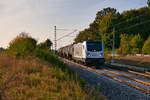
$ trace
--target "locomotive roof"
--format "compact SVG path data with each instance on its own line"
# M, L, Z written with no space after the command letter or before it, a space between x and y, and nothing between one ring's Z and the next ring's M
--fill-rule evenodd
M58 49L61 49L72 46L75 44L79 44L77 43L74 43L60 48ZM96 41L88 40L86 41L80 42L78 43L88 42L102 42L100 41Z

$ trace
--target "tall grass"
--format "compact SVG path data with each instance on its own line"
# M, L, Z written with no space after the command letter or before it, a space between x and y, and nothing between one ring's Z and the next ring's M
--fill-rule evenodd
M67 74L71 75L69 76L73 76L76 74L74 72L61 61L60 61L56 55L48 50L40 49L41 48L36 48L34 54L34 55L44 61L46 61L51 63L55 69L60 69L65 72L67 72Z
M29 36L23 33L10 42L10 44L9 48L5 51L0 53L0 100L102 100L101 96L86 86L85 82L79 78L77 74L67 67L64 63L60 61L56 55L51 52L51 51L40 48L36 45L36 40Z
M49 62L44 62L44 61L34 57L28 56L30 57L22 58L18 58L8 55L4 53L0 53L0 100L99 100L102 98L99 96L95 97L95 93L93 96L93 92L85 92L82 87L78 77L74 74L73 78L72 75L67 73L69 72L67 68L63 71L61 67L66 65L56 59L54 56L50 56L53 58L45 57L47 58ZM51 62L54 59L58 61L56 62L51 64ZM62 66L58 65L62 63ZM55 67L57 66L59 66L59 67ZM76 80L73 79L76 78ZM41 58L44 59L46 58Z

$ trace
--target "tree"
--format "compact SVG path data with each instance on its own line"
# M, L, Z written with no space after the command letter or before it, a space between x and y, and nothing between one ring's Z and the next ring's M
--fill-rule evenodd
M51 49L52 43L50 39L48 39L42 43L41 43L37 46L43 49Z
M115 24L116 19L117 21L118 15L119 14L108 13L101 21L99 24L99 34L102 38L101 37L101 41L103 41L105 45L105 48L111 49L112 48L112 44L113 32L113 28L114 28L113 24ZM115 43L118 45L120 44L117 44L118 42ZM115 35L117 35L116 33Z
M51 48L52 44L51 40L49 39L48 38L45 42L46 48L49 49Z
M87 29L85 29L85 30L80 32L77 37L76 39L75 37L75 43L82 42L88 40L94 40L92 41L96 40L97 37L96 34L94 34L91 30Z
M15 38L9 43L9 47L8 50L13 54L17 56L21 56L19 55L24 56L29 54L33 54L32 53L36 47L36 45L37 41L33 38L28 35L28 33L22 32L23 33L19 33L21 34L19 35Z
M136 35L138 34L136 33L140 33L141 36L145 41L149 35L150 31L150 23L148 21L150 17L150 9L146 7L143 7L143 8L128 10L129 11L125 11L121 14L119 23L121 22L123 23L119 24L116 27L118 28L115 30L119 30L120 35L121 33L125 33L131 35L131 34ZM143 23L144 22L146 23Z
M134 54L141 53L143 44L143 40L141 36L139 35L141 34L138 34L134 36L131 40L130 44L132 49L132 53Z
M112 37L113 28L115 28L115 47L118 48L120 47L120 42L121 40L120 35L123 33L127 34L130 36L134 36L138 34L139 32L141 39L142 37L143 41L147 40L148 35L149 37L150 29L150 25L149 21L150 15L150 9L147 7L141 7L143 8L129 10L122 13L121 14L117 13L116 9L114 8L105 8L102 10L97 12L95 20L88 26L90 27L86 29L82 31L81 31L75 39L75 41L76 43L88 40L97 40L104 41L105 47L106 48L110 50L112 47L112 41L109 40L112 39L113 35ZM133 49L132 51L135 53L140 52L142 51L138 49L141 47L136 48L136 45ZM148 0L148 4L150 1L150 0Z
M148 0L147 3L150 8L150 0Z
M105 8L102 10L97 12L96 17L94 21L94 22L99 23L100 23L103 18L108 14L110 13L115 14L116 14L117 10L114 8L107 7L109 8Z
M113 8L107 7L109 8L105 8L102 10L97 12L95 20L88 26L90 27L80 32L78 36L76 37L74 41L76 42L74 43L76 43L88 40L99 40L100 41L102 37L99 35L99 24L104 17L111 12L111 13L115 14L113 13L116 13L116 9L114 8Z
M0 46L0 51L4 51L5 49L1 47Z
M144 54L150 54L150 35L148 38L144 43L142 50Z
M130 39L128 34L121 34L120 37L121 38L120 43L120 49L119 49L121 54L125 55L130 54L131 47L130 46Z

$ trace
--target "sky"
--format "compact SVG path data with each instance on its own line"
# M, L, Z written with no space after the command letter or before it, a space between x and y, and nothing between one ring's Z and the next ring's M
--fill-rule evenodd
M78 30L72 34L68 37L66 37L58 41L57 42L57 48L73 43L73 40L78 33L82 30L88 27L89 24L92 23L96 16L96 13L104 8L108 7L112 7L117 9L120 13L127 10L133 9L137 9L141 7L147 6L147 0L0 0L0 47L2 47L6 48L9 46L9 42L22 32L27 32L31 36L40 42L42 42L48 38L53 42L54 40L54 26L55 26L59 29L64 29L66 30L57 30L57 39L67 34L72 32L76 29Z

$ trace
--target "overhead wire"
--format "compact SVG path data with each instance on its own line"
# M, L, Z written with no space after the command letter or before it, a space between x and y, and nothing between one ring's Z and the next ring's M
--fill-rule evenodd
M72 34L77 31L77 29L75 30L74 31L63 36L56 40L58 41Z

